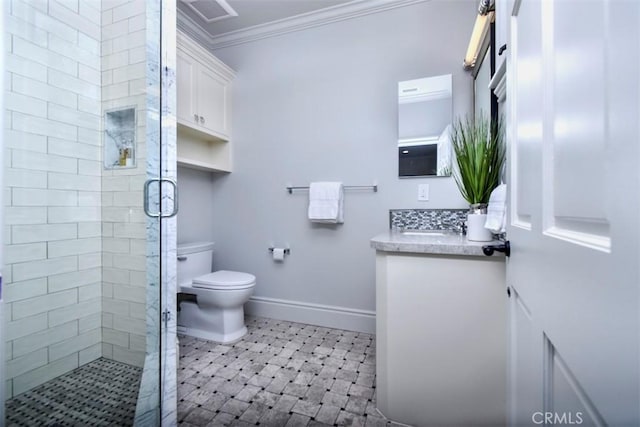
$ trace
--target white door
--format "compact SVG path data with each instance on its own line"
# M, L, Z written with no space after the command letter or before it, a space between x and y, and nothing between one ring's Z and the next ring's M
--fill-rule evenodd
M524 0L515 2L510 14L507 105L509 150L510 214L508 233L512 248L507 268L507 284L510 290L510 317L509 420L511 425L562 424L640 426L639 353L640 177L640 84L640 2L633 0L554 1Z
M177 60L176 74L177 84L177 108L177 118L179 122L187 124L198 124L199 122L196 100L197 70L198 64L196 60L178 49L177 54Z
M198 72L198 109L200 117L200 125L208 130L213 132L222 137L228 136L229 131L227 117L228 113L227 109L228 101L228 82L213 71L201 66Z

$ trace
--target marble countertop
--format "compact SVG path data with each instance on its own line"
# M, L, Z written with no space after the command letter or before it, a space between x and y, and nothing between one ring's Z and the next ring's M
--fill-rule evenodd
M404 234L399 231L388 231L372 238L370 242L371 247L379 251L447 255L480 256L485 257L482 251L482 246L501 243L497 241L487 242L476 242L468 241L466 236L458 234L453 234L437 235L425 233L426 234ZM493 257L504 257L503 253L495 252Z

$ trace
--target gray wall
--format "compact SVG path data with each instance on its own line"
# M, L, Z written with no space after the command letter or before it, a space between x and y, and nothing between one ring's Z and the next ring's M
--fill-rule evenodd
M215 195L212 191L213 174L208 172L186 168L178 167L177 174L179 186L179 212L177 220L178 228L177 233L178 244L201 241L214 241L214 224L213 213L214 199Z
M462 68L462 60L475 17L475 1L432 1L215 51L215 55L237 71L233 95L233 127L234 171L227 175L202 175L180 172L181 210L179 221L179 241L202 240L212 225L216 244L215 267L249 272L258 276L254 295L367 310L375 310L374 252L369 246L369 239L388 228L388 210L392 208L461 208L466 206L451 178L397 179L397 81L453 73L454 115L470 113L472 100L472 79ZM347 191L345 197L345 223L337 226L313 225L306 218L308 192L286 193L286 184L303 185L320 180L337 180L349 185L366 185L378 180L379 193ZM269 257L268 246L290 244L292 254L282 263L276 263ZM418 183L430 184L430 202L417 202ZM204 212L200 214L184 212L192 209Z

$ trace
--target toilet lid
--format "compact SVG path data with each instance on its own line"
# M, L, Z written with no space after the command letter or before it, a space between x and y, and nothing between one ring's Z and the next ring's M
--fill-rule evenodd
M222 289L235 289L251 287L255 284L255 276L247 273L223 270L220 270L209 274L197 277L192 282L192 286L199 288Z

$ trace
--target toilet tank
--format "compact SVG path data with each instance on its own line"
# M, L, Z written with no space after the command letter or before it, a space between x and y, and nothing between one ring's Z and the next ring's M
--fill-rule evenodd
M198 242L178 245L177 250L177 285L190 284L192 279L199 276L207 274L212 272L213 250L214 242Z

